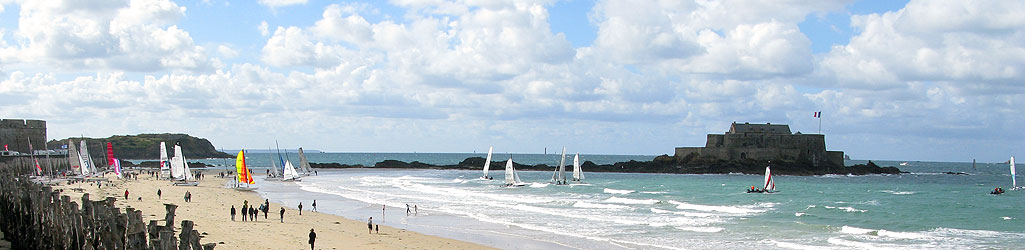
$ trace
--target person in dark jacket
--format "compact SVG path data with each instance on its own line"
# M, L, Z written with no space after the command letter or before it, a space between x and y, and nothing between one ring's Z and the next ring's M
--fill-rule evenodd
M314 229L311 228L309 235L309 243L311 246L311 250L315 249L314 248L314 245L316 237L316 232L315 234Z

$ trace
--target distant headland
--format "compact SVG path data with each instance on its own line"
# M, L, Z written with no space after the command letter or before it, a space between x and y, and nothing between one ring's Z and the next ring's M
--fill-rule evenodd
M68 142L69 139L76 142L83 140L87 142L90 152L106 152L106 142L111 142L114 151L117 157L123 159L159 159L159 148L160 142L165 142L168 147L168 153L174 154L172 148L175 142L179 142L184 152L187 152L187 157L192 159L207 158L232 158L233 156L216 150L212 143L206 139L195 137L185 134L173 134L166 133L160 134L116 135L105 138L69 138L58 140L52 140L47 143L49 149L59 149Z

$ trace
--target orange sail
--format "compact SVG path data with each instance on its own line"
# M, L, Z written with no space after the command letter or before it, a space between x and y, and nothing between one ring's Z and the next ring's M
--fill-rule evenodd
M245 160L244 150L240 150L240 152L238 153L236 161L237 179L239 183L243 183L254 184L253 180L249 173L248 169L246 165Z

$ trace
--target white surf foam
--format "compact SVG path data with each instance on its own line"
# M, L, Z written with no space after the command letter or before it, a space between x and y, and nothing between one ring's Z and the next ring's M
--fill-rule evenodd
M627 194L635 192L634 190L619 190L615 189L605 188L604 191L604 193L617 194Z
M801 216L805 215L805 213L797 212L795 212L795 216L797 217L801 217Z
M661 191L643 191L639 193L652 194L665 194L669 192Z
M588 208L609 209L628 209L631 207L626 206L611 204L599 204L591 203L583 201L578 201L573 204L573 207L582 208Z
M687 210L692 210L714 212L721 212L735 214L753 214L763 212L760 210L751 209L738 206L722 206L704 205L692 204L684 202L680 202L671 200L669 202L672 204L677 205L676 209Z
M711 233L715 233L720 232L724 230L724 228L718 227L675 227L675 228L680 230L696 232Z
M864 235L877 235L879 230L861 228L857 227L850 226L844 225L843 227L842 225L840 232L843 233L847 234Z
M909 191L900 191L888 190L884 190L881 192L897 195L908 195L915 194L915 192Z
M638 199L620 198L614 196L603 201L606 202L610 203L631 204L645 204L649 205L658 203L659 201L660 200L648 199Z
M546 187L550 184L546 183L532 183L531 182L530 187L535 188L539 188Z
M824 208L830 209L834 209L841 210L852 213L858 212L860 213L864 213L868 211L866 210L858 209L851 207L840 207L824 206Z

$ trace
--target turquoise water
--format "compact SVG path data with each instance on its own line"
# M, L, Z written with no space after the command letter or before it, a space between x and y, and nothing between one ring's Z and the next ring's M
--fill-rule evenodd
M953 249L980 248L1025 249L1025 191L1010 191L1002 196L990 195L988 191L997 186L1010 187L1010 176L1006 164L980 164L973 171L970 163L913 162L900 168L912 174L857 176L775 176L778 194L746 194L744 188L762 182L761 175L704 175L587 173L584 183L559 186L547 184L552 172L520 171L521 178L531 185L515 188L501 187L502 171L492 171L493 181L479 180L480 171L430 170L390 170L356 169L323 171L298 183L262 182L260 192L270 199L288 204L315 199L330 212L356 219L379 215L381 204L397 209L386 215L394 219L384 224L509 249L620 249L737 249L920 248ZM403 216L404 204L416 204L421 212L416 216ZM946 171L966 172L970 175L941 174ZM897 162L877 162L883 165L897 165Z

